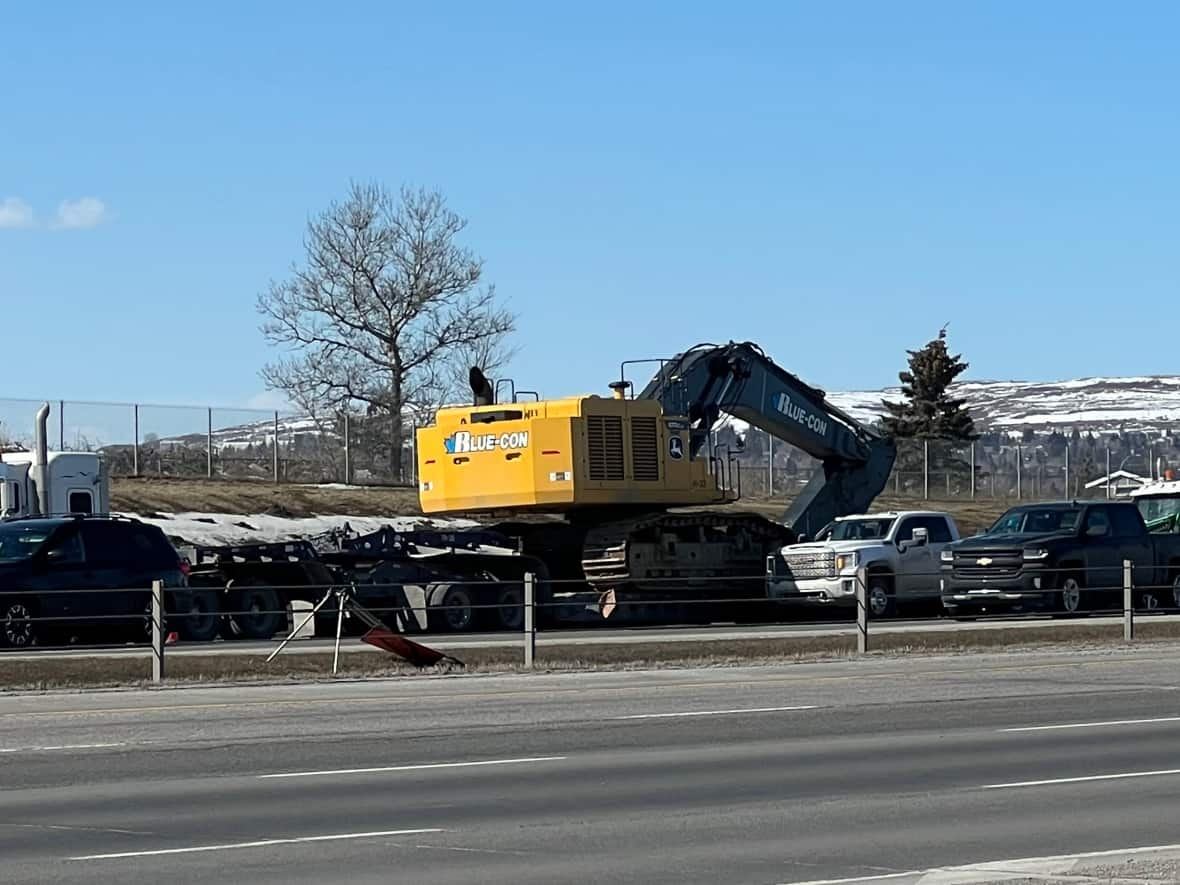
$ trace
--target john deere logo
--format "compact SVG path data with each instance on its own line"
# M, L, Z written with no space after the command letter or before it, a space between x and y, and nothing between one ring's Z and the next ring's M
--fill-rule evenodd
M523 431L500 434L473 434L468 431L459 431L451 436L444 439L444 447L447 454L463 454L501 450L516 450L526 448L528 444L528 431Z

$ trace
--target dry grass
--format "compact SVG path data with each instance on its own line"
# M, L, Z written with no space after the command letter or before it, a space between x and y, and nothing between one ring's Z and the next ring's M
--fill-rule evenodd
M848 658L855 655L855 639L850 636L663 643L655 642L642 645L542 645L537 649L538 672L609 670L669 667L720 667L796 663ZM949 633L908 633L871 637L870 652L873 657L886 657L993 651L1117 648L1123 644L1121 624L1074 624L1004 631L970 629ZM167 659L167 681L174 684L305 681L331 677L332 653L285 653L268 665L263 654L202 656L178 655ZM0 661L0 690L35 690L148 685L150 660L119 658L72 658ZM465 666L461 668L448 664L419 670L383 654L357 652L340 655L341 675L348 678L409 677L421 674L522 672L522 651L517 647L454 652ZM1180 639L1180 624L1147 621L1136 626L1136 643L1165 642Z
M142 479L115 478L111 482L112 508L120 511L141 513L190 511L211 513L264 514L293 517L335 514L357 516L386 516L415 515L420 513L415 489L402 488L374 488L338 489L259 482L214 480Z
M251 514L263 513L293 517L334 514L358 516L420 515L416 491L411 488L374 488L338 489L244 481L116 478L112 480L113 509L144 514L165 511L188 511ZM946 510L954 516L965 535L989 526L1012 502L996 499L981 499L977 501L922 501L883 496L874 503L874 509L901 509L928 508ZM789 502L785 499L750 499L733 506L737 509L755 512L771 518L779 518Z

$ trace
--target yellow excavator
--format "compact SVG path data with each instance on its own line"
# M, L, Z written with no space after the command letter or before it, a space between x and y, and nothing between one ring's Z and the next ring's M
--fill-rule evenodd
M807 532L813 534L836 517L865 510L886 485L895 457L894 442L830 404L823 393L778 366L755 344L730 342L724 345L699 345L669 359L624 363L609 395L583 395L543 401L515 391L502 403L480 368L471 369L472 405L439 409L432 424L416 431L420 507L426 515L496 520L488 529L510 539L523 554L544 565L548 602L594 603L601 618L621 606L635 615L645 603L644 620L677 619L685 613L668 608L669 600L747 598L765 591L754 579L764 574L767 557ZM711 444L712 433L723 413L758 427L820 459L820 469L778 522L731 507L741 496L740 469L734 453ZM652 378L638 394L626 376L629 365L659 364Z

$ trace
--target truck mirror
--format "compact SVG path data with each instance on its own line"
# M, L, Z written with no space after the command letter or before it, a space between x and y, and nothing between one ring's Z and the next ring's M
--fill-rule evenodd
M922 546L928 543L929 537L928 530L925 528L914 528L912 535L911 546Z

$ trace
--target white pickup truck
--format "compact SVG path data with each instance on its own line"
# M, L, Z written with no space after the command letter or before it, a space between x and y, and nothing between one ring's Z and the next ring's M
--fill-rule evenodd
M798 543L782 548L767 558L767 593L772 600L784 603L837 606L856 609L856 573L863 568L867 575L867 598L869 617L880 618L895 615L899 606L919 602L937 603L940 599L940 553L946 545L960 539L959 527L948 513L936 511L902 511L841 517L821 530L815 541Z

